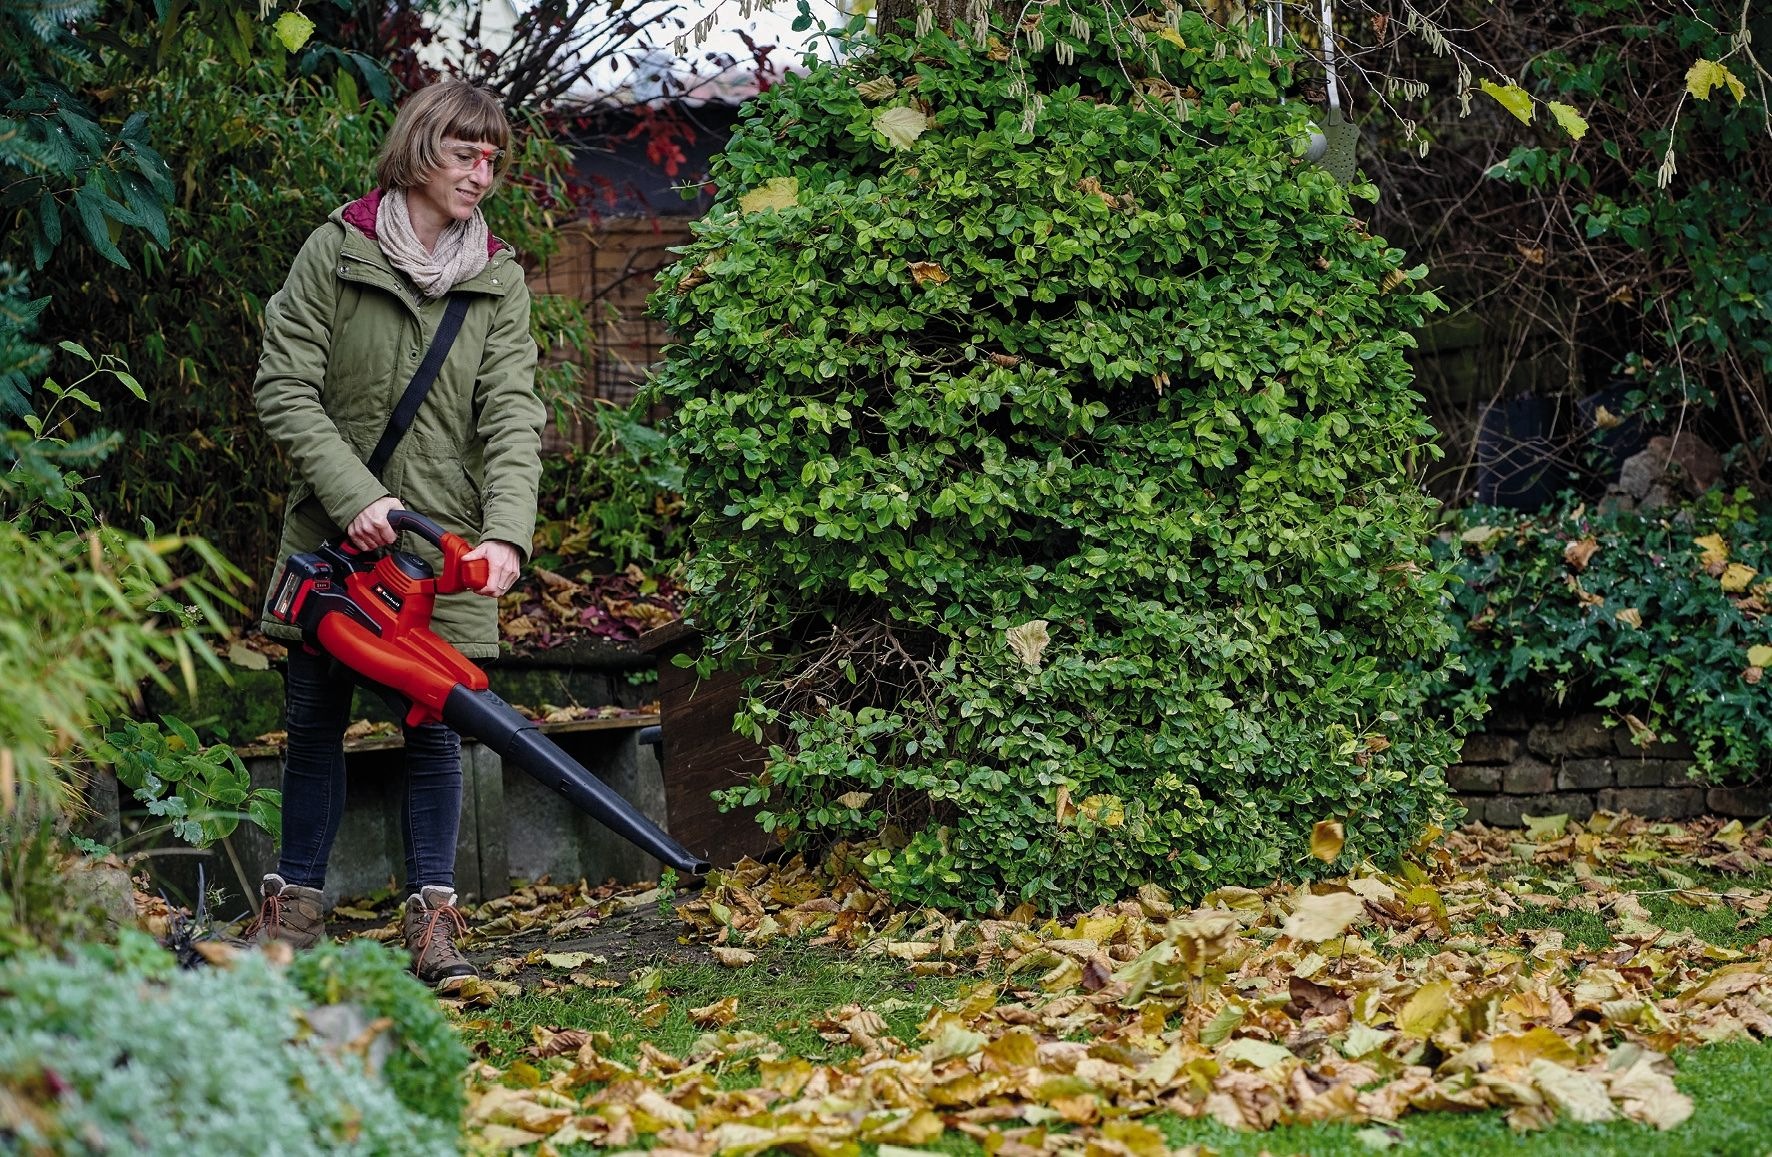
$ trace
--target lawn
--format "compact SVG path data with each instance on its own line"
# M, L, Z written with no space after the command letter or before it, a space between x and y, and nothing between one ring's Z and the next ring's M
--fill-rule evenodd
M980 923L894 909L858 878L790 866L744 865L675 905L684 940L656 964L613 975L549 967L539 951L509 961L509 977L468 993L453 1014L478 1055L469 1127L483 1149L567 1153L614 1149L739 1157L776 1148L821 1156L914 1150L1016 1157L1050 1153L1151 1157L1168 1150L1228 1154L1535 1153L1768 1154L1772 1145L1772 850L1764 832L1707 821L1681 826L1602 817L1594 827L1545 828L1535 839L1469 828L1391 874L1364 869L1317 888L1228 889L1178 908L1152 889L1117 907L1045 921L1023 912Z

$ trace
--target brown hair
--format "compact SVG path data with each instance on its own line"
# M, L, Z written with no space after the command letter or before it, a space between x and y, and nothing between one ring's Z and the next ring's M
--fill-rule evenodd
M375 182L385 189L411 188L423 183L443 165L442 141L446 138L473 143L484 143L505 151L510 143L510 128L500 101L490 90L450 77L415 92L403 105L376 159ZM502 175L509 160L499 162L494 179Z

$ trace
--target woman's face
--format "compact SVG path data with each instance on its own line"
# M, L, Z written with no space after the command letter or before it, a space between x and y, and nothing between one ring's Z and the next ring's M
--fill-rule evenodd
M408 190L409 203L416 201L435 209L443 222L469 219L480 202L492 187L496 167L502 158L502 152L490 144L445 138L442 142L442 162L421 185Z

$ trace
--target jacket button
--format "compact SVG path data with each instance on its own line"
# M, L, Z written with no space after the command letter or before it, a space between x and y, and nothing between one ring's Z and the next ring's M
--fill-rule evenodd
M419 356L419 351L415 348L409 350L409 360L416 360Z

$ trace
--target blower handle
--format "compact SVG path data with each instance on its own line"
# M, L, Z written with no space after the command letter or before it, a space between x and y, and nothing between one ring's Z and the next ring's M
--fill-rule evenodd
M450 594L482 588L489 581L489 561L483 558L466 560L462 558L474 548L464 538L446 531L436 522L420 513L403 508L398 508L388 513L388 523L396 532L409 531L427 540L443 553L443 566L437 581L438 594Z

